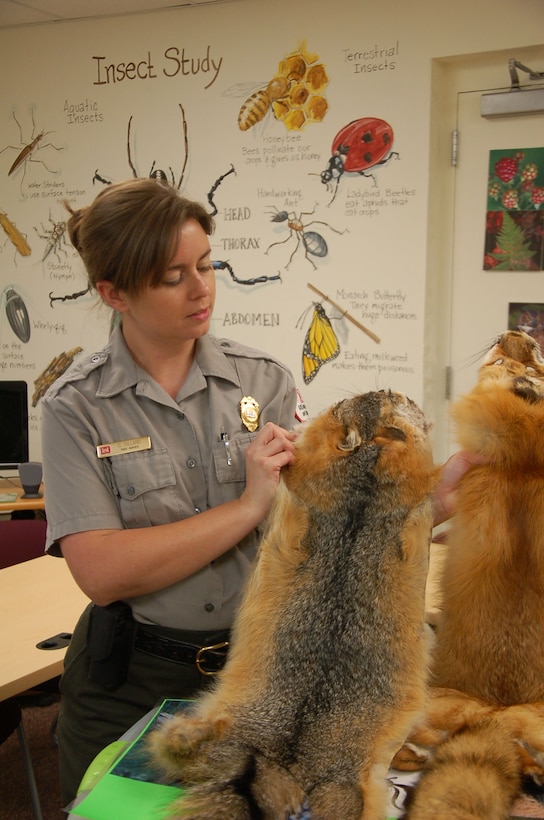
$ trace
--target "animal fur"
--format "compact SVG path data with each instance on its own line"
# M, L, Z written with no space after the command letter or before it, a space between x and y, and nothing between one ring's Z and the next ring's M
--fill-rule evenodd
M518 771L542 781L544 754L544 408L544 363L537 344L523 332L511 331L503 334L484 359L475 388L452 408L460 447L485 456L486 463L472 467L459 485L457 509L448 534L448 550L442 578L442 603L431 667L431 696L425 722L417 727L394 764L409 769L424 761L441 774L427 777L418 798L415 820L458 816L451 813L422 814L421 806L448 801L455 769L459 783L468 782L468 767L476 774L472 797L466 804L464 818L506 817L515 794L511 763L512 749L516 750ZM495 775L506 788L499 789L482 772L483 759L495 765ZM502 802L495 814L475 811L477 801L490 806L499 794ZM470 757L466 753L470 737Z
M416 405L401 394L379 391L343 401L304 426L296 444L296 462L284 470L260 552L236 622L229 657L214 689L197 700L191 711L169 721L151 737L152 757L170 777L190 786L188 796L175 807L176 816L198 820L278 820L299 809L305 798L315 820L383 820L386 800L385 776L393 756L424 709L427 645L424 633L424 598L431 524L430 497L435 475L424 416Z
M510 814L508 809L520 789L520 779L518 747L508 731L498 722L489 719L480 721L476 728L463 728L447 742L439 746L429 771L424 773L416 789L414 800L407 815L414 820L508 820Z
M455 517L448 535L448 552L442 584L442 612L433 664L432 682L438 686L455 688L492 702L505 705L544 700L544 618L542 614L544 595L544 362L534 341L521 332L511 332L503 335L488 355L480 371L478 383L472 391L458 402L453 411L460 447L486 456L487 463L473 468L461 484Z

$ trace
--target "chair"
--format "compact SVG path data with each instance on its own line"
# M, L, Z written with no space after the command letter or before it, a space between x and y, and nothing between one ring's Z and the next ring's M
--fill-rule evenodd
M44 554L46 535L46 521L42 519L5 519L0 522L0 569L30 560ZM21 706L16 698L12 697L0 702L0 744L2 744L17 730L30 792L35 820L43 820L40 802L36 784L32 762L25 732L23 727Z
M20 706L15 698L10 698L0 702L0 745L4 743L12 734L16 729L17 731L20 745L31 798L32 802L33 812L35 820L43 820L42 812L29 749L22 721L22 711Z
M44 554L46 537L46 523L44 519L32 518L34 519L6 519L0 521L0 569L38 557Z

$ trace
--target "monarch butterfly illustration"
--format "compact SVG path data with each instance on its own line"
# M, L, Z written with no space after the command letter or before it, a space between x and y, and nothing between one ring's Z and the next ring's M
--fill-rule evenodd
M322 365L337 357L340 351L338 340L324 309L320 303L314 303L314 310L312 320L304 341L302 360L303 368L303 376L305 384L309 384L314 378Z

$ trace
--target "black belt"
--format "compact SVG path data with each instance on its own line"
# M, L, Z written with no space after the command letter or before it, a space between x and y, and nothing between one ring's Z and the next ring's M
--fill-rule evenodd
M135 640L135 649L155 657L190 666L196 666L199 672L204 675L215 675L222 669L226 661L229 644L229 631L223 631L212 636L209 643L203 645L190 643L166 636L157 632L151 627L147 629L145 625L137 624Z

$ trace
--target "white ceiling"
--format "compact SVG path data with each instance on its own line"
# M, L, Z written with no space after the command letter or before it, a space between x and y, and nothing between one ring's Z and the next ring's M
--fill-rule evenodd
M175 7L213 3L225 3L231 0L0 0L0 28L6 28L34 24L48 23L64 20L86 19L99 17L116 16L162 10Z

